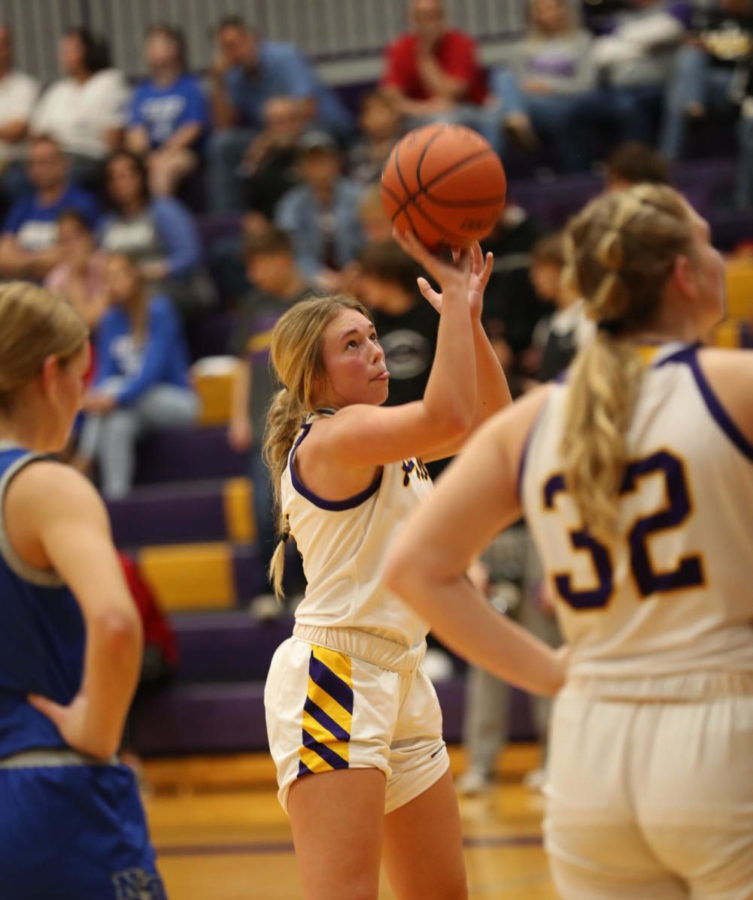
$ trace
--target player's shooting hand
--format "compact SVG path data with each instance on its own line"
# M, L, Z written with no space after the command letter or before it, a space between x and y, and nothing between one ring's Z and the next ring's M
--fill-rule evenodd
M426 279L421 277L416 280L422 296L440 313L445 295L450 293L468 297L470 290L473 265L471 249L453 251L453 261L449 262L432 253L412 232L398 232L396 229L393 233L394 238L404 251L419 263L425 270L441 286L441 293L434 290Z

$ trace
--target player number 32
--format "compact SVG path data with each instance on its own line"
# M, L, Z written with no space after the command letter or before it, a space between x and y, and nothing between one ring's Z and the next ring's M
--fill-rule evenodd
M658 592L700 586L705 583L701 558L696 555L682 557L673 569L659 572L655 567L649 551L650 539L664 531L682 526L692 511L683 462L665 449L628 465L620 494L626 495L638 490L642 479L660 474L665 480L667 504L661 508L638 518L626 534L629 550L631 570L639 593L643 598ZM584 527L568 533L574 551L589 552L597 579L596 587L585 590L575 589L571 574L560 573L554 576L554 582L561 598L574 608L580 610L597 609L607 605L613 590L613 566L608 548L590 535ZM560 474L551 477L544 486L544 505L546 510L553 510L558 495L566 492L564 477Z

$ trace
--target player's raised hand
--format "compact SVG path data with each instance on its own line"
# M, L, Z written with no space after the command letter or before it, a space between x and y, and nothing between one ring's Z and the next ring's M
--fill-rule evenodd
M422 296L441 314L443 298L448 292L457 293L467 296L470 290L472 273L472 255L470 249L454 250L452 263L443 259L433 253L411 232L400 232L396 230L393 233L394 238L404 251L417 261L425 270L441 286L441 293L434 290L426 279L421 277L416 280Z

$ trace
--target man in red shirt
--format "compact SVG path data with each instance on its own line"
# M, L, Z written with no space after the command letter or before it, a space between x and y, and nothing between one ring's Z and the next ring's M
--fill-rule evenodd
M455 122L474 128L486 137L497 151L501 150L503 121L507 124L499 105L488 93L485 70L478 60L476 42L469 34L448 25L442 0L409 0L410 18L412 30L396 38L386 49L381 84L387 95L391 97L397 111L406 117L410 127L437 121Z

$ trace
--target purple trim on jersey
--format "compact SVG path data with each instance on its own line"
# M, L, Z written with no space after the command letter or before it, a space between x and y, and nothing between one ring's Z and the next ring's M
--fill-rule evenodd
M742 433L722 405L707 380L701 368L697 354L698 345L693 345L684 361L688 364L694 376L698 388L710 414L717 424L741 453L753 462L753 446Z
M302 496L317 507L329 511L344 511L358 507L376 493L381 485L383 474L383 468L380 468L373 482L363 491L349 498L339 501L326 500L308 489L297 476L294 463L296 450L310 431L311 423L307 423L302 426L302 433L296 441L291 451L288 464L294 489Z
M695 343L685 345L665 357L660 359L652 364L652 368L659 368L667 364L680 362L689 364L692 368L692 361L695 357L697 349L701 346L700 342L693 342Z

